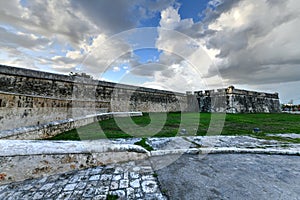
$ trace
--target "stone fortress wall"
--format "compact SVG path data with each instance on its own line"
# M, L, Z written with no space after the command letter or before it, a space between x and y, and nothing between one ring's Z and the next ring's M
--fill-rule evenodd
M252 91L243 90L234 88L234 86L230 86L227 88L212 90L198 91L193 94L188 95L189 99L193 98L196 99L199 106L199 112L215 112L238 113L268 113L281 112L279 98L278 93L268 93Z
M133 86L94 80L80 77L62 75L13 67L0 65L0 131L13 129L28 126L36 126L53 121L66 120L64 119L74 118L106 112L123 112L134 111L151 112L178 111L186 109L181 107L187 105L185 94Z
M142 112L129 112L133 111L156 112L186 111L215 112L279 112L278 94L259 93L235 89L231 87L214 91L197 92L185 94L100 81L78 77L61 75L0 65L0 146L1 150L0 159L1 164L0 171L0 184L8 183L33 178L112 163L139 160L166 154L200 153L211 152L220 153L236 151L249 154L249 149L241 148L217 150L212 151L207 148L199 149L176 149L164 151L159 150L151 152L131 143L127 144L113 143L109 140L83 141L48 141L40 140L36 141L19 139L42 139L50 137L65 131L98 121L119 116L141 116ZM196 140L188 139L184 141L195 145ZM291 154L291 151L285 152L276 151L279 153ZM263 151L260 149L255 149L255 153ZM160 140L158 147L162 144ZM173 144L180 144L180 141ZM266 150L269 154L271 150ZM124 111L127 113L119 113Z
M31 70L0 65L0 133L6 130L13 130L22 127L34 127L49 123L48 126L42 135L46 135L56 129L48 122L54 122L60 124L62 121L67 123L60 127L57 133L65 131L77 127L68 122L68 119L80 118L90 116L90 118L84 122L76 123L79 125L107 118L107 116L100 117L96 114L111 112L173 112L177 111L242 113L269 112L280 112L280 107L278 93L270 94L236 89L232 86L227 88L215 90L198 91L186 94L127 85L101 81L75 76L69 76ZM35 128L31 129L40 130Z

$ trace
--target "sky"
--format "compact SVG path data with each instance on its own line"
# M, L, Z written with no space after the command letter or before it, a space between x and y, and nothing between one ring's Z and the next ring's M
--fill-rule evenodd
M243 0L93 0L86 1L79 0L0 0L0 64L63 74L68 74L72 72L84 72L91 75L96 79L153 88L171 90L181 92L221 88L233 85L237 88L269 92L279 92L281 103L287 103L292 100L296 104L300 104L300 95L299 91L300 79L300 1L294 0L261 0L257 1Z

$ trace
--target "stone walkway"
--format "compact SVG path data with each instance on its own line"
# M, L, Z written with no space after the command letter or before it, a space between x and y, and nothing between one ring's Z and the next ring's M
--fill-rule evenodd
M166 199L162 194L159 188L157 179L150 165L143 163L130 162L122 164L117 164L98 167L61 174L46 177L37 179L26 180L24 181L0 186L0 200L9 200L22 199L26 200L31 199L65 199L75 200L80 199L106 199L110 197L112 199Z
M19 151L11 155L9 149L2 148L2 158L13 159L17 155L33 165L39 164L36 160L22 157L24 153L32 151L31 145L35 145L40 157L45 159L45 153L64 153L68 155L72 152L78 153L96 149L100 146L103 151L109 150L113 152L107 152L108 158L117 153L115 149L129 153L137 152L146 156L139 160L96 167L87 166L87 169L57 174L40 178L0 185L0 200L31 199L145 199L202 199L267 199L271 197L275 199L298 199L299 194L300 174L299 168L300 160L300 144L289 143L271 140L261 140L245 136L212 136L208 137L147 138L147 142L154 150L149 152L139 146L133 145L139 138L111 140L103 149L106 140L94 142L84 146L82 142L64 142L64 149L57 148L56 143L50 144L45 148L39 140L26 145L26 141L19 145ZM14 172L21 174L28 169L18 162L19 169ZM55 165L59 170L62 166ZM8 143L4 140L3 145ZM7 162L8 167L12 164ZM4 164L1 162L2 169ZM42 150L47 152L39 152Z

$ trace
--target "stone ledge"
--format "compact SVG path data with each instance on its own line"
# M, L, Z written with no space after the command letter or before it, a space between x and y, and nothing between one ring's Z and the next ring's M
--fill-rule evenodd
M127 144L113 144L108 140L82 141L33 141L11 140L0 140L0 147L2 151L0 153L0 185L6 183L19 181L31 178L36 178L49 175L98 166L115 163L146 159L150 156L149 152L140 146Z
M0 150L1 148L0 157L19 156L42 155L67 154L95 153L112 152L131 152L144 153L148 154L149 152L140 146L127 144L112 144L109 140L103 139L104 140L82 141L54 141L32 140L0 140Z
M62 74L59 74L41 71L29 69L14 67L0 64L0 74L15 76L27 77L37 79L41 79L55 81L67 82L71 83L75 83L98 86L98 85L107 87L123 89L136 91L143 91L152 93L173 94L180 96L185 96L185 94L183 93L172 91L162 90L135 86L126 84L103 81L78 77L70 76Z
M143 160L149 158L157 159L161 156L173 155L180 156L183 154L197 154L201 155L208 154L226 154L243 153L247 154L251 153L256 154L300 155L300 144L294 144L280 146L284 143L273 141L260 140L246 136L209 136L205 137L199 136L197 137L154 138L149 138L150 143L155 150L150 152L141 147L134 144L139 138L111 140L106 139L89 141L53 141L31 140L0 140L0 147L2 151L0 153L0 185L6 183L18 181L30 178L35 178L48 175L67 172L73 170L84 169L89 167L136 160Z
M181 149L167 150L163 150L151 151L151 156L159 156L168 155L193 154L214 154L235 153L239 154L244 153L263 154L284 155L299 155L300 157L300 151L294 150L273 149L251 149L243 148L229 147L226 147L222 148L199 148Z

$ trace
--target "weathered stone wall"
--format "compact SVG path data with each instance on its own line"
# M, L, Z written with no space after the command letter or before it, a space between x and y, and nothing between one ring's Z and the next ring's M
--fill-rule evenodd
M76 170L115 163L129 161L145 159L149 157L149 152L139 146L127 144L114 144L108 140L84 141L51 141L13 140L0 140L0 146L1 150L0 155L0 173L2 177L0 180L0 185L11 182L21 181L21 180L34 178Z
M186 97L184 94L167 91L151 89L88 79L80 77L62 75L31 70L12 67L0 65L0 130L7 130L25 126L33 126L46 123L53 121L61 120L95 114L108 111L117 112L138 111L149 112L179 111L185 109L186 104Z
M127 85L94 80L75 76L69 76L24 69L0 65L0 131L13 129L26 126L37 126L51 122L101 113L106 112L126 112L131 111L154 112L189 111L212 112L244 113L259 112L280 112L280 107L278 94L261 93L252 91L241 90L230 87L224 89L199 91L185 95L186 94Z
M272 94L270 93L266 93L251 91L236 89L232 86L224 89L212 90L198 91L194 94L198 100L200 112L216 112L239 113L268 113L281 112L279 98L277 93Z

